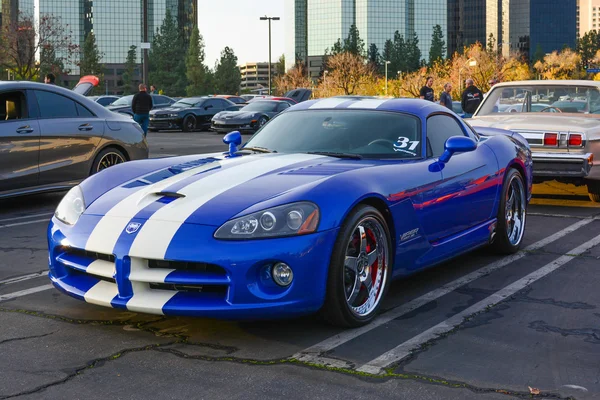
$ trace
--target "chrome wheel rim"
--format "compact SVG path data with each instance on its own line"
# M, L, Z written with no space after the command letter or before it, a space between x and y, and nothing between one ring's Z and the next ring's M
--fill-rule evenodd
M265 125L267 121L264 117L262 118L260 118L259 121L259 127L261 127Z
M509 242L514 246L520 243L524 233L525 220L526 216L526 199L524 187L522 182L517 175L514 175L509 183L505 209L506 229Z
M366 217L357 224L347 244L344 265L344 292L347 304L352 313L359 317L366 317L377 307L383 295L384 284L387 280L389 253L387 235L383 226L378 220L372 217Z
M98 172L112 166L125 162L125 161L121 155L117 153L111 152L109 152L102 157L98 165L97 172Z

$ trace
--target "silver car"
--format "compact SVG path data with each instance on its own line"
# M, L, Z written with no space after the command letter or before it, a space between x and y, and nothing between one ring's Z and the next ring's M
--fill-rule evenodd
M30 82L8 81L0 82L0 198L32 193L67 189L89 176L103 169L123 162L148 158L148 146L140 126L130 118L112 112L84 96L98 82L96 77L85 77L73 91L53 85Z
M600 166L594 164L600 162L600 82L577 80L543 80L541 81L521 81L501 83L494 86L484 99L472 118L467 120L473 127L481 126L501 128L518 132L528 140L533 154L533 164L534 182L553 180L579 185L586 184L591 201L600 202Z

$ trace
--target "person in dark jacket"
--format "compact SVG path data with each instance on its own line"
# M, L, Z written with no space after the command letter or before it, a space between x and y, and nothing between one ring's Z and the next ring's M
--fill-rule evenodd
M475 86L473 79L470 78L466 80L466 88L462 94L461 105L464 112L465 113L464 118L470 118L479 106L483 99L483 94L480 89Z
M44 78L44 82L47 84L50 84L55 85L55 75L51 73L47 73Z
M433 82L433 78L429 76L426 80L426 84L421 88L420 93L420 98L426 100L433 102L434 102L434 92L432 88Z
M147 88L145 84L139 84L139 92L135 94L132 100L132 110L134 114L134 119L141 127L144 133L144 136L146 136L148 130L149 124L149 113L153 107L153 103L152 96L147 93Z

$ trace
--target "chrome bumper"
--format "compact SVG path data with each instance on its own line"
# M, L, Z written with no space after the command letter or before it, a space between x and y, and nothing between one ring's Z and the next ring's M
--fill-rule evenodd
M579 154L573 154L538 152L532 152L533 168L533 173L534 177L563 178L584 178L588 176L593 165L593 153Z

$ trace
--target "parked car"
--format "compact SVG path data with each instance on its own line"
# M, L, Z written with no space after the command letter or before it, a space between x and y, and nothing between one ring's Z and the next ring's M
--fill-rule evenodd
M600 157L600 120L596 114L600 114L600 82L571 80L501 82L493 87L468 123L475 127L485 126L501 128L520 133L527 139L532 149L533 155L534 178L536 182L552 180L580 185L585 183L591 200L600 203L600 167L594 164ZM511 107L518 107L518 113L510 112Z
M120 98L107 107L111 111L126 114L131 117L133 117L133 112L131 107L133 98L134 95L128 95ZM172 98L162 95L155 94L151 94L153 101L153 110L158 109L165 108L171 105L176 102Z
M247 102L247 100L240 96L232 95L218 95L214 97L223 98L224 98L236 104L246 104Z
M85 181L62 199L48 229L50 281L65 294L93 304L145 313L233 319L287 318L320 311L327 322L346 328L368 324L376 317L392 279L409 275L485 245L502 254L518 252L524 236L527 205L531 195L531 153L525 139L514 132L482 128L477 133L457 116L440 105L418 99L362 100L327 99L304 102L277 116L240 148L242 134L233 131L223 138L230 151L136 162L129 168L113 167Z
M54 85L14 81L0 82L0 177L0 197L8 197L37 192L56 191L70 188L89 176L106 168L127 161L148 158L148 147L140 126L128 117L108 111L105 107L83 96L99 83L97 77L84 77L73 91Z
M87 96L89 99L94 101L105 107L111 104L120 98L120 96L112 95L102 95L100 96Z
M237 130L244 133L254 133L263 126L271 119L281 112L290 107L289 103L285 101L272 100L261 100L251 101L249 104L237 111L224 111L217 114L211 119L211 130L213 131L225 133Z
M294 100L289 98L278 96L266 96L262 97L256 97L248 101L248 105L254 102L267 100L280 101L284 101L288 103L290 105L294 105L298 103Z
M236 104L224 98L203 96L205 97L199 97L185 98L166 108L150 111L149 131L168 130L182 130L187 132L199 129L208 129L211 124L211 120L214 115L225 110L238 110Z
M294 100L298 103L309 100L310 99L312 95L312 91L311 89L303 88L297 88L299 89L295 89L291 90L284 94L284 97L290 98Z

